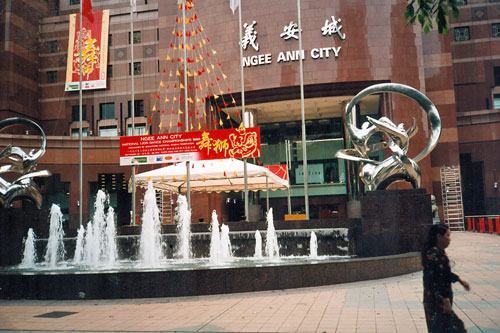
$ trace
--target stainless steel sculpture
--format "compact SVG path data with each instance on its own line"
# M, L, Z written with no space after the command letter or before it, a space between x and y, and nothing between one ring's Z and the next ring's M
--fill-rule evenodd
M0 204L7 208L11 205L14 200L29 199L33 201L40 210L42 203L42 197L39 186L33 180L33 178L50 176L51 174L49 170L36 171L37 161L44 155L46 148L46 137L41 127L31 120L22 118L11 118L0 121L0 132L12 126L24 124L29 126L35 129L41 137L41 146L38 151L32 150L27 154L22 148L8 145L0 151L0 175L11 172L23 174L16 179L11 183L0 176Z
M371 86L361 91L347 105L345 111L345 125L349 136L355 149L344 149L337 152L334 156L341 158L362 163L359 175L360 179L366 184L369 190L384 190L393 182L404 181L410 182L415 189L421 187L421 173L417 163L431 152L436 145L441 133L441 121L436 107L424 94L413 88L405 85L393 83L386 83ZM372 93L393 92L407 96L417 101L426 113L431 125L431 133L429 141L424 149L414 159L407 156L410 139L418 131L414 118L410 127L406 131L403 124L395 125L390 119L383 117L377 120L367 116L368 122L364 122L360 128L354 125L352 109L364 97ZM373 160L367 154L387 148L391 150L392 155L382 161ZM371 145L367 143L376 132L384 133L384 141Z

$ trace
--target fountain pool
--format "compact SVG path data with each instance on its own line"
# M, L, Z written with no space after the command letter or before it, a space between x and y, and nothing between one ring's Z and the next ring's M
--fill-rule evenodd
M211 225L212 229L205 232L192 232L190 223L180 223L175 233L162 234L157 222L158 209L154 203L154 190L151 185L145 193L142 227L137 235L117 235L114 226L113 208L106 206L107 201L104 193L98 193L93 220L79 230L76 238L64 238L64 234L56 222L52 228L52 221L61 220L54 208L55 216L51 214L51 228L57 231L47 239L37 239L31 229L25 241L24 261L18 265L0 268L0 299L108 299L202 295L303 287L337 283L402 274L415 270L417 256L399 255L388 258L353 258L348 228L275 229L271 209L267 215L267 230L263 232L262 224L252 230L230 230L232 225L220 224L214 211ZM180 221L190 221L185 199L179 198ZM37 261L37 252L51 253L50 260Z

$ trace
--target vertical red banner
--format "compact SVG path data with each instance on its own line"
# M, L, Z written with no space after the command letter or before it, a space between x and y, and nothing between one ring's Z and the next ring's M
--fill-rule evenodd
M482 233L486 232L485 231L485 223L484 218L480 218L479 221L479 231Z
M471 231L472 229L471 222L471 218L469 218L471 217L467 218L467 221L468 229L466 230Z
M499 216L496 220L496 234L499 235L500 235L500 218Z
M488 218L488 226L489 228L488 233L493 233L493 222L492 218Z
M84 90L93 89L102 89L106 88L108 48L109 14L109 9L102 11L94 11L93 14L94 19L92 23L85 17L82 22L82 50L80 50L80 14L70 14L68 49L66 78L65 91L79 90L80 62L80 53L82 56L82 85Z

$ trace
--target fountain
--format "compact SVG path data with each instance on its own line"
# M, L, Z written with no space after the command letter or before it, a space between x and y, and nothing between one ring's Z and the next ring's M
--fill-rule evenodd
M265 224L249 222L232 224L219 224L216 211L212 212L211 231L191 233L190 213L185 196L178 195L179 225L175 227L176 233L162 235L154 187L149 183L144 197L142 222L136 235L116 235L113 208L105 206L110 204L104 192L97 192L94 217L85 227L80 225L75 238L63 238L62 215L57 206L53 206L50 217L50 238L36 240L33 231L29 231L25 243L23 262L19 265L0 269L0 298L61 299L92 299L183 296L303 287L358 280L377 271L345 254L350 244L347 228L319 227L310 221L314 230L297 228L292 225L275 230L272 208L266 215L267 230L261 235L260 230ZM41 248L45 241L47 245L45 261L37 264L35 248ZM394 260L405 262L406 258L391 258L387 265L394 266ZM71 259L64 259L65 248L75 256ZM322 253L334 253L335 255L317 255L319 247ZM351 267L356 267L360 271L356 275ZM261 238L265 237L264 254Z

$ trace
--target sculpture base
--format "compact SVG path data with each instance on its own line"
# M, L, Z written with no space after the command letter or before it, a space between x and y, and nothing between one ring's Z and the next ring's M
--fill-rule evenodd
M361 199L361 220L356 245L356 251L359 256L365 257L389 255L416 251L420 251L426 236L428 229L432 224L432 215L431 196L423 189L414 189L410 190L388 190L367 192Z

